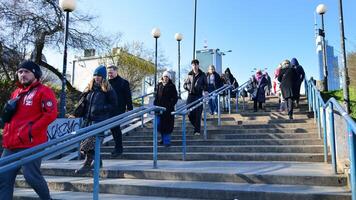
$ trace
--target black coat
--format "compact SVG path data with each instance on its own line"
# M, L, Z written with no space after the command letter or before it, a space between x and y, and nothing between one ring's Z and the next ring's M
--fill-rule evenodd
M200 97L203 95L203 91L207 91L207 79L205 73L203 73L199 68L199 71L197 75L195 75L193 71L190 71L188 74L188 78L185 80L184 85L184 89L188 91L189 95Z
M86 94L85 93L84 100L84 111L82 115L83 116L76 116L79 117L83 117L85 121L94 122L99 122L107 119L115 115L116 110L117 106L117 97L115 92L110 86L107 92L102 91L100 87L98 86L93 86L93 89Z
M301 85L304 80L305 76L305 73L302 66L301 65L297 65L296 67L295 65L295 68L297 76L297 83L295 87L295 98L299 99L300 95L300 89Z
M109 82L115 91L117 95L117 106L118 104L117 114L121 114L127 111L127 110L131 110L133 109L132 100L131 89L130 91L129 83L128 81L124 79L119 76L116 77L112 79L109 79Z
M208 73L206 74L207 78L207 81L208 85L214 85L214 90L218 89L219 88L223 85L223 82L220 76L217 72L213 72L214 78L215 83L214 81L214 83L210 83L210 76L213 74ZM211 92L213 91L208 91Z
M174 107L177 102L178 99L177 92L175 85L173 84L171 80L165 85L164 86L162 82L158 84L157 92L155 96L154 105L160 106L166 108L166 111L161 115L160 116L160 121L158 129L159 132L164 133L170 133L173 131L174 125L174 115L171 115L171 112L174 111Z
M278 77L278 81L280 82L281 92L284 99L290 98L294 98L293 99L296 97L296 87L298 83L297 77L297 73L294 67L288 67L286 68L282 68L280 73Z

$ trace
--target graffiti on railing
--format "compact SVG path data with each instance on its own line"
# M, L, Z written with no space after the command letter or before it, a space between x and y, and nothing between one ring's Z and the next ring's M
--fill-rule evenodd
M79 129L81 124L81 118L60 118L62 119L57 119L48 126L47 132L48 140L52 140L57 138L62 137L70 133Z

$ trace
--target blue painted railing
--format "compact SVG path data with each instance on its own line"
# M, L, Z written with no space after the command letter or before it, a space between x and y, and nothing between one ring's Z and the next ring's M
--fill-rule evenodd
M154 112L155 117L154 118L153 141L153 168L157 168L157 114L166 110L164 108L156 106L152 106L150 107L141 107L106 120L81 129L66 136L52 140L46 143L37 146L0 159L0 173L5 173L10 170L17 168L25 164L59 151L64 151L65 148L78 143L83 140L90 137L95 136L96 138L95 147L94 170L94 177L93 200L99 200L99 180L100 142L100 138L103 132L114 127L118 126L131 120L140 117L144 114Z
M322 135L321 130L321 123L323 127L324 155L324 161L327 162L328 150L327 141L326 118L326 110L329 106L330 110L329 116L330 134L330 149L332 161L332 165L335 175L337 172L336 147L335 134L334 109L339 112L342 117L345 121L347 125L347 129L349 149L350 170L351 180L350 180L352 196L352 200L356 200L356 159L355 155L356 147L356 135L355 137L356 129L356 123L346 112L343 107L339 104L335 98L330 98L326 103L322 98L319 91L316 87L313 79L309 80L310 81L305 80L305 90L307 95L309 110L314 112L314 117L318 125L319 137ZM322 109L323 116L321 119L321 114L320 109Z
M222 93L227 92L228 100L228 109L230 114L231 112L230 93L233 86L231 85L227 85L227 84L211 92L207 95L200 98L188 104L181 106L175 110L172 114L173 115L181 115L182 117L182 160L186 160L186 115L192 111L203 105L204 127L204 138L206 141L208 136L207 133L207 115L206 110L207 102L211 99L219 98L218 99L218 126L222 125L221 124L221 116L220 101L220 97ZM242 90L246 87L248 83L250 83L251 82L247 81L239 87L235 89L234 89L237 95L236 96L236 101L238 102L238 98L240 95ZM237 108L236 113L238 110ZM237 104L238 107L238 103Z

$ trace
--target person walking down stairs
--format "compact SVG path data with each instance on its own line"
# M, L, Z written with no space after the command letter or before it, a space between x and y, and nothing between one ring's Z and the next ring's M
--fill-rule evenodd
M117 102L117 96L114 90L106 79L106 74L107 74L105 66L99 66L94 72L93 76L94 76L81 96L79 103L74 113L75 117L82 117L84 122L84 126L88 126L99 122L108 119L116 114ZM78 169L74 172L77 174L85 173L93 168L93 162L95 146L95 135L82 141L80 145L80 150L83 155L84 153L85 159L83 165ZM102 166L102 161L100 161L100 166Z
M252 83L254 87L254 89L251 95L254 102L254 112L257 112L257 102L258 104L258 108L261 109L262 109L262 104L265 103L266 98L265 94L265 88L268 84L268 81L264 75L263 75L261 70L258 70L255 75L252 79Z
M157 87L157 92L155 95L154 105L159 106L166 108L166 112L165 110L159 117L158 130L161 134L161 144L167 147L169 147L171 143L171 134L173 130L174 126L174 115L171 114L172 111L174 111L174 107L178 100L177 92L176 87L172 82L170 73L167 71L165 71L162 77L160 82Z

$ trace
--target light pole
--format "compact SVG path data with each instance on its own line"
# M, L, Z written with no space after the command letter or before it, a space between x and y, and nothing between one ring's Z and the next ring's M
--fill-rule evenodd
M327 66L326 49L325 35L324 24L324 14L326 13L327 9L327 7L323 4L319 4L316 9L316 11L320 16L321 14L321 20L322 26L320 30L319 28L319 34L322 38L322 44L323 62L323 71L324 75L323 86L324 91L328 91L328 71Z
M180 33L176 33L175 36L176 41L177 39L178 47L178 96L180 100L181 98L181 93L180 78L180 43L183 38L183 35Z
M339 19L340 25L341 48L342 54L342 60L343 84L343 94L345 107L348 114L350 113L349 94L349 81L347 65L346 53L345 46L344 26L343 19L343 13L342 0L339 0L339 15L340 21Z
M155 68L154 83L154 91L156 94L157 86L157 45L158 39L160 36L161 35L160 30L159 28L156 28L152 29L151 33L152 35L155 39Z
M65 92L66 86L66 78L67 58L67 45L68 35L69 17L69 13L75 10L76 4L75 0L60 0L59 3L59 7L64 11L66 15L65 20L64 41L64 45L63 62L62 84L60 99L60 116L58 117L62 118L65 117L66 109L66 90Z
M195 59L195 54L196 38L196 23L197 7L197 0L194 0L194 17L193 30L194 34L193 35L193 59Z

